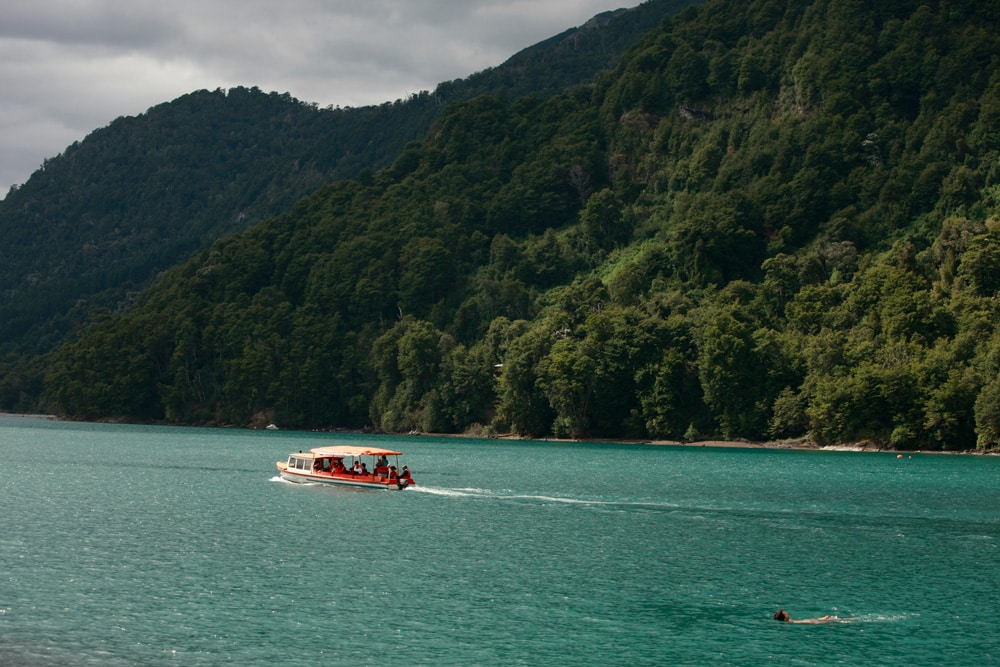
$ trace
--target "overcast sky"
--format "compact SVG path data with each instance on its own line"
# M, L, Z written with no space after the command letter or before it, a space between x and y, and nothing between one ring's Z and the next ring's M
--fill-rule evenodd
M140 114L150 107L195 90L244 85L284 93L321 106L361 106L395 100L499 64L519 50L584 22L602 11L641 4L638 0L257 0L3 0L0 4L0 198L12 184L23 184L45 159L61 153L68 145L118 117Z

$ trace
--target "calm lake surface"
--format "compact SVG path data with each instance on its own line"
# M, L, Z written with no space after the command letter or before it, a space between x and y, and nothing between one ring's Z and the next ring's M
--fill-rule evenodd
M996 457L756 450L385 437L65 423L0 416L0 665L439 665L1000 665L1000 640L996 625L1000 587L1000 458ZM400 493L288 484L277 479L274 463L292 451L360 439L402 450L418 486ZM831 614L859 619L845 624L802 627L770 620L780 607L796 618Z

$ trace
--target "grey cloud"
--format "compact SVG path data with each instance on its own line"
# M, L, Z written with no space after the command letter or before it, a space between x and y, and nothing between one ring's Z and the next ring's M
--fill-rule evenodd
M607 4L599 0L301 0L240 0L174 0L169 3L146 0L9 0L0 6L0 189L1 198L11 183L24 182L44 158L56 155L72 142L121 115L132 115L196 89L244 85L283 92L320 105L358 106L392 101L500 63L521 49L582 22L600 11L638 4L638 0Z
M89 45L109 49L125 47L134 48L147 48L151 45L169 40L178 27L166 2L159 5L150 3L74 2L47 3L43 2L17 2L0 6L0 38L57 43L67 45Z

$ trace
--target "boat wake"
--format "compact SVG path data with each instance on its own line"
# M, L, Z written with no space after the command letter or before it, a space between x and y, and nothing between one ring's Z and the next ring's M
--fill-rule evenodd
M621 499L600 499L513 493L505 490L498 491L489 489L477 488L448 488L421 486L412 486L408 491L448 497L478 498L509 501L596 507L619 508L626 507L662 510L667 509L677 509L678 505L671 503Z
M267 481L288 484L299 484L301 483L292 482L283 478L279 475L275 475Z
M587 504L591 502L579 499L534 495L514 494L479 488L447 488L420 486L413 486L412 491L441 496L458 497L470 497L487 498L503 500L530 500L546 502L563 502L573 504Z
M535 500L547 503L559 503L573 505L602 506L635 505L646 505L649 503L638 503L629 501L615 500L602 500L562 497L554 496L532 495L509 495L504 497L517 500Z
M407 491L441 496L458 497L487 496L488 492L478 489L449 489L415 485L408 488Z

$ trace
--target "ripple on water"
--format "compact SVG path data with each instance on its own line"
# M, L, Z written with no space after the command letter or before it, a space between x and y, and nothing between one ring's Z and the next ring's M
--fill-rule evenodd
M979 457L919 457L904 463L877 455L406 438L394 440L419 483L400 494L278 482L273 463L288 452L328 443L328 435L76 424L38 425L0 419L0 451L8 468L0 504L5 529L0 536L0 665L58 665L377 664L397 660L426 665L515 664L885 664L936 665L944 654L973 665L997 661L992 641L1000 498L998 460ZM833 626L790 626L770 620L777 607L801 617L835 614L859 620ZM38 460L72 459L73 467L39 468Z

